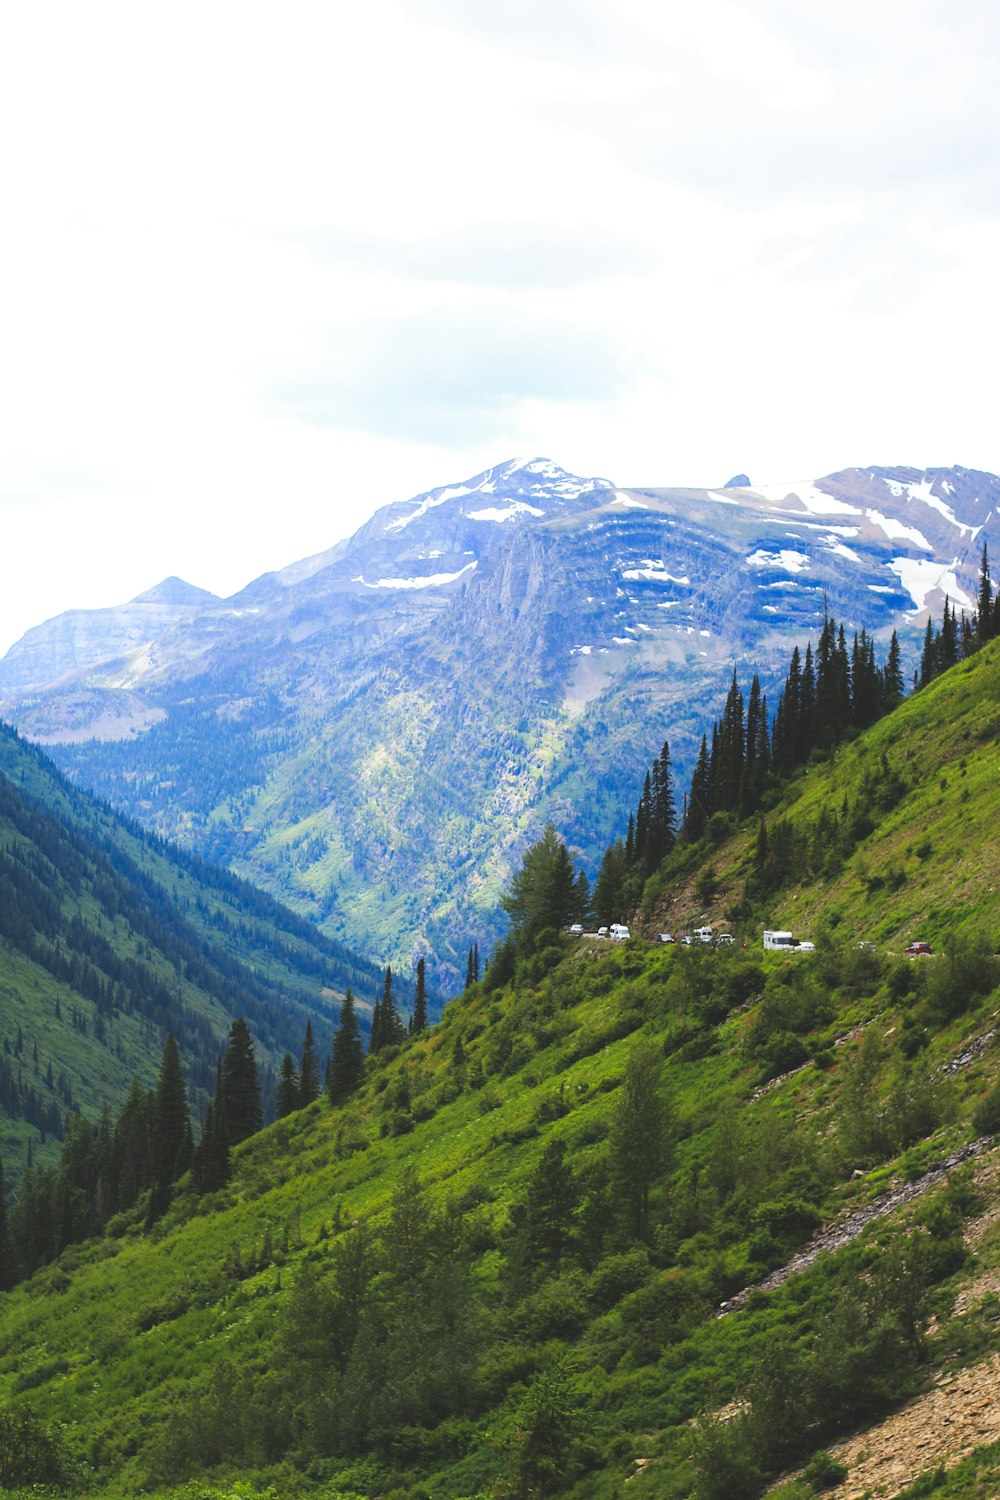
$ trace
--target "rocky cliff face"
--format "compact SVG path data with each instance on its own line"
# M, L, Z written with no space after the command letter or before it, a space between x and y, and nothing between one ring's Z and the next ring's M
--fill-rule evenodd
M1000 544L1000 479L970 470L853 469L803 484L752 489L743 474L719 490L618 489L608 480L573 477L546 460L514 461L379 511L355 536L318 556L261 578L230 600L145 597L68 629L66 616L30 632L0 664L0 712L50 746L73 775L159 830L226 861L314 916L327 930L382 958L406 963L421 950L432 954L439 984L463 973L467 943L494 935L496 898L525 844L549 817L589 860L622 826L646 765L667 736L682 778L735 666L782 672L792 643L816 636L825 604L850 627L918 634L929 609L974 607L982 546Z

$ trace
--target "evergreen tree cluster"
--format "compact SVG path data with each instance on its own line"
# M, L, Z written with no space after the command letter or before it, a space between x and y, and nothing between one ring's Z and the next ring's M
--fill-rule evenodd
M106 1106L97 1123L75 1114L70 1117L54 1168L28 1167L20 1177L8 1222L0 1215L0 1273L11 1283L56 1258L68 1245L101 1233L114 1215L133 1209L146 1194L146 1225L151 1226L168 1209L176 1182L189 1171L196 1192L215 1191L229 1180L229 1149L261 1128L262 1112L253 1043L245 1020L234 1021L216 1071L216 1083L197 1146L194 1141L186 1084L176 1039L168 1032L155 1089L147 1090L135 1080L115 1120Z
M773 720L769 723L767 700L755 673L746 705L735 672L721 719L712 728L711 739L704 737L684 806L681 836L689 844L699 838L716 812L750 815L760 807L766 789L807 761L815 750L829 750L853 732L867 728L900 702L904 691L898 638L894 631L882 666L877 663L873 640L863 628L848 645L844 628L827 612L815 652L810 641L803 654L795 646Z
M381 998L376 995L373 1010L369 1046L369 1055L374 1055L389 1047L400 1045L406 1038L406 1028L395 1003L393 995L393 979L391 966L386 967Z
M919 670L915 673L914 688L921 688L959 661L972 655L983 645L1000 634L1000 591L994 598L987 548L984 543L981 562L976 614L970 619L964 612L959 616L946 597L940 626L936 626L930 617L927 621Z
M784 688L772 721L759 676L755 673L746 697L734 672L721 717L703 739L678 821L672 781L669 745L666 741L646 775L639 804L629 819L627 835L606 848L594 888L593 908L598 922L604 926L623 919L639 903L644 883L676 845L697 843L717 814L747 816L759 809L769 788L808 760L814 750L831 748L848 734L867 727L902 701L904 690L899 642L894 631L883 665L877 664L873 640L864 629L855 633L849 648L844 628L827 612L817 647L793 648Z

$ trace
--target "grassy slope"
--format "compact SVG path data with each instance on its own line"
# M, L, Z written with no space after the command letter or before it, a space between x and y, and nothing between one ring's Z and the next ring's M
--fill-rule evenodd
M997 771L1000 735L1000 643L996 642L904 702L891 716L800 775L765 818L769 826L778 818L813 820L823 811L838 815L844 799L856 800L862 776L876 765L882 753L907 782L908 791L837 874L800 886L792 885L772 901L757 903L746 929L755 940L761 927L790 928L802 937L812 937L820 921L844 935L902 948L917 937L937 945L951 932L986 927L1000 943L1000 918L997 829L1000 812L1000 778ZM697 898L691 878L666 885L656 878L646 893L650 929L670 921L679 927L707 916L720 924L742 892L757 838L756 820L714 850L700 851L717 872L721 888L710 902Z
M223 1352L250 1370L263 1371L296 1263L307 1253L322 1270L339 1235L327 1236L334 1217L380 1221L404 1167L414 1164L434 1200L459 1199L482 1247L474 1273L479 1286L499 1293L497 1237L549 1139L562 1137L578 1173L601 1155L628 1056L639 1039L654 1037L668 1054L664 1072L679 1124L675 1185L692 1165L711 1161L729 1104L746 1130L765 1134L802 1122L817 1143L835 1139L854 1046L837 1049L831 1068L811 1066L754 1101L762 1075L745 1048L760 1007L711 1027L699 1025L673 983L693 966L716 964L719 983L739 955L686 954L632 944L622 949L580 945L543 982L492 998L480 990L451 1006L435 1031L376 1069L352 1108L333 1112L324 1102L268 1130L239 1150L235 1183L199 1207L178 1203L150 1241L133 1228L104 1243L75 1248L4 1301L0 1391L66 1423L77 1449L97 1465L96 1483L127 1494L148 1478L148 1444L184 1393L202 1388ZM864 930L896 941L934 912L954 912L953 886L979 893L972 915L988 925L995 916L981 872L996 868L1000 836L988 763L995 729L1000 653L994 650L959 669L792 790L787 808L812 811L826 799L840 800L865 759L883 749L906 764L914 789L858 854L870 871L895 862L930 829L942 856L912 860L912 874ZM581 1331L521 1337L520 1372L543 1366L564 1345L575 1352L586 1428L600 1457L572 1492L581 1497L619 1495L635 1455L652 1459L648 1475L629 1483L629 1495L684 1495L690 1488L688 1420L702 1407L736 1398L777 1327L802 1340L816 1327L822 1278L814 1273L722 1322L708 1321L651 1362L629 1352L621 1305L606 1311L589 1279L589 1319ZM828 976L829 1007L806 1038L813 1050L873 1019L886 1047L915 1001L911 993L894 1003L880 973L841 986L853 948L818 953L816 973ZM745 1239L730 1233L697 1236L672 1251L709 1300L728 1295L765 1268ZM991 1048L954 1076L942 1122L901 1163L909 1175L971 1136L970 1110L998 1075L998 1052ZM472 1494L490 1473L487 1410L467 1434L468 1458L447 1461L439 1454L394 1479L425 1477L435 1498ZM829 890L791 895L773 916L798 925L837 911L851 942L870 901L854 868ZM998 995L973 996L958 1014L933 1026L924 1056L932 1073L993 1024ZM827 1182L819 1205L825 1218L878 1192L901 1165L890 1156L856 1179L841 1171ZM236 1282L225 1270L237 1244L245 1256L271 1228L277 1242L289 1227L290 1250L258 1275ZM460 1036L472 1072L483 1068L484 1085L455 1092L453 1048ZM715 862L731 883L746 853L746 838L716 852ZM394 1135L404 1077L412 1097L411 1130ZM762 958L770 990L781 990L789 960ZM979 1247L982 1265L1000 1264L1000 1240L995 1234ZM669 1253L649 1269L654 1285L672 1274ZM368 1476L377 1493L392 1480L392 1463ZM672 1188L655 1195L654 1213L669 1216ZM946 1336L931 1354L942 1361L956 1355ZM962 864L974 833L978 858Z

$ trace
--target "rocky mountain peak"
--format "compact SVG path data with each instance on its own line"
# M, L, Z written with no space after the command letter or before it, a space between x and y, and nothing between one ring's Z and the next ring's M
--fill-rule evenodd
M171 574L158 584L134 597L130 602L134 604L161 604L173 607L206 605L218 601L218 596Z

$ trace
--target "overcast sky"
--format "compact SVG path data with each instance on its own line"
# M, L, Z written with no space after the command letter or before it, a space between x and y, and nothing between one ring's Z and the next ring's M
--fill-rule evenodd
M998 471L1000 10L988 0L700 0L393 0L151 5L35 1L5 8L0 35L0 491L3 529L0 652L30 626L64 609L121 602L172 573L226 595L260 573L333 545L380 505L469 475L515 454L543 454L576 472L630 484L716 484L743 470L758 482L814 477L853 463L959 464Z

